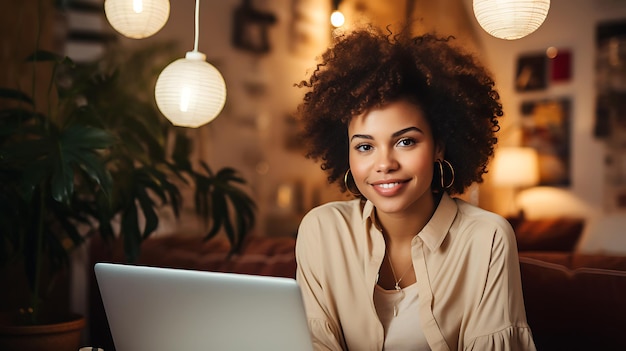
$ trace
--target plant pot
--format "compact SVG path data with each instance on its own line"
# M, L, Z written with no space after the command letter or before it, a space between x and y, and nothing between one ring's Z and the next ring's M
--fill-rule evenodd
M0 350L13 351L76 351L80 348L81 333L85 325L85 318L81 316L75 315L68 321L51 324L39 325L16 325L9 322L8 316L4 315L0 315Z

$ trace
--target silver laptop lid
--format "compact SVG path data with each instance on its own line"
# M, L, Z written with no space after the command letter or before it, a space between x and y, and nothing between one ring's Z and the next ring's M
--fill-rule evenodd
M313 350L300 291L294 279L284 278L163 268L105 263L96 263L95 272L116 350L121 351L225 350Z

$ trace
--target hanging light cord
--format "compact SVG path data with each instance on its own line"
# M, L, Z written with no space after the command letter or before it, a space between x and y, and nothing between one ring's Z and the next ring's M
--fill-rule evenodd
M199 4L200 0L196 0L195 5L195 29L194 48L193 52L198 52L198 47L199 27Z

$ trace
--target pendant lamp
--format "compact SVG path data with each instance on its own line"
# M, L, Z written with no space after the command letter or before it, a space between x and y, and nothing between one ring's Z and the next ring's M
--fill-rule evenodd
M331 25L336 28L341 27L345 22L345 18L342 12L336 10L332 12L330 19Z
M476 19L482 28L491 35L497 38L509 40L515 40L527 36L539 28L542 24L547 16L550 5L550 0L473 0L473 8Z
M333 0L331 16L330 17L330 21L331 25L335 28L338 28L344 25L345 21L345 17L343 13L339 10L339 5L340 7L341 0Z
M104 5L105 14L108 21L115 30L127 37L134 39L141 39L151 36L160 30L168 20L170 11L170 4L169 0L105 0Z
M157 79L155 90L155 97L158 108L171 123L178 126L195 128L205 124L216 118L223 108L226 100L226 87L223 77L215 67L207 62L205 54L198 52L198 26L199 0L196 0L195 25L195 39L194 50L186 53L185 57L170 63L161 73Z

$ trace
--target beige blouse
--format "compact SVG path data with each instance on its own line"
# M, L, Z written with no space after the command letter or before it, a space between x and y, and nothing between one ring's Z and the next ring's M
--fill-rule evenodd
M530 329L527 323L523 300L517 248L512 228L504 218L444 194L431 220L412 240L412 257L417 281L419 297L418 310L422 330L432 350L507 350L536 350ZM297 280L301 288L314 344L316 350L381 350L384 342L384 332L372 300L378 272L385 254L385 242L382 234L372 223L373 203L357 200L328 203L312 210L301 221L296 246Z

